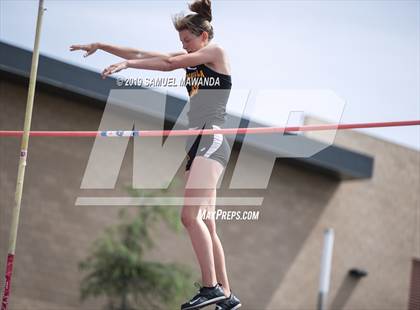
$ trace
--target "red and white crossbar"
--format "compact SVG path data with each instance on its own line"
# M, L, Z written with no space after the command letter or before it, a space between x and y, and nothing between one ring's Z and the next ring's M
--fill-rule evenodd
M170 130L146 130L130 131L120 130L98 131L30 131L30 136L49 137L95 137L99 136L106 137L131 137L140 136L145 137L168 136L180 136L221 134L229 135L244 134L262 134L273 133L296 132L311 131L334 130L352 129L359 128L389 127L402 126L416 126L420 125L420 120L412 120L408 121L380 122L341 124L332 124L310 125L287 127L269 127L247 128L204 129ZM23 131L12 131L0 130L0 137L17 137L22 136Z

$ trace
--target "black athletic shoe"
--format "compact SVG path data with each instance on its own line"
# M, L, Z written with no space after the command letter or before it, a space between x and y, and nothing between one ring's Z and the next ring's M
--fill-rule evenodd
M217 303L216 306L215 310L235 310L241 307L242 306L240 301L231 291L231 293L230 297L224 300Z
M190 301L185 303L181 306L181 310L187 310L198 309L205 306L209 305L214 304L227 298L226 297L223 290L218 283L215 287L200 287L199 291Z

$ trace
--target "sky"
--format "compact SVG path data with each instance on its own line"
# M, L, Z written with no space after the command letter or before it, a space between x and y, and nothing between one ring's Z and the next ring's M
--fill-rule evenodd
M313 116L325 122L340 123L382 122L420 119L420 1L335 1L331 0L315 1L212 1L213 17L212 23L215 31L214 42L222 46L227 54L231 69L234 92L274 90L281 96L264 97L264 101L245 111L245 115L250 114L256 120L268 125L283 126L284 115L288 115L293 101L304 101L304 114ZM178 34L172 25L171 16L182 11L188 12L187 1L79 1L45 0L46 10L43 21L40 48L42 54L73 64L100 72L106 67L123 59L100 51L86 58L82 57L83 52L69 52L69 45L99 42L132 47L150 51L172 52L183 50ZM38 1L0 0L0 40L28 49L33 49ZM360 129L356 131L420 151L420 126ZM182 69L168 72L128 69L117 74L124 77L175 77L180 80L185 73ZM227 106L228 113L239 115L243 112L244 102L233 95ZM168 89L168 93L186 98L187 94L184 87ZM292 120L288 125L295 125Z

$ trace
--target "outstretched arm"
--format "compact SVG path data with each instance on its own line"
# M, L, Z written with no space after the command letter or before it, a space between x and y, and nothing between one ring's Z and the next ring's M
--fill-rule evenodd
M171 71L176 69L190 67L205 63L212 63L223 52L218 46L207 46L194 53L184 54L173 56L161 56L139 59L133 59L112 65L102 71L102 77L104 78L109 75L120 71L127 68L132 68L153 70L162 71Z
M86 51L84 58L94 53L99 49L109 53L120 57L128 60L131 59L141 59L153 57L172 57L177 55L181 55L187 52L183 51L172 53L165 53L149 51L146 51L134 48L112 45L104 43L90 43L92 44L80 45L70 45L70 51L81 50Z
M139 49L134 48L117 46L103 43L99 43L99 49L103 49L102 50L120 57L124 58L128 60L133 59L142 59L154 57L172 57L178 55L184 54L187 52L183 51L172 53L166 53L151 51L147 51Z

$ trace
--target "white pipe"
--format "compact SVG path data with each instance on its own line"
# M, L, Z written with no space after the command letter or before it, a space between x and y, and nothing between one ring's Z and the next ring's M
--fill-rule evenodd
M333 229L329 228L324 231L324 242L321 263L320 278L319 287L318 306L318 310L326 310L326 305L330 284L330 279L332 259L334 239L334 233Z

